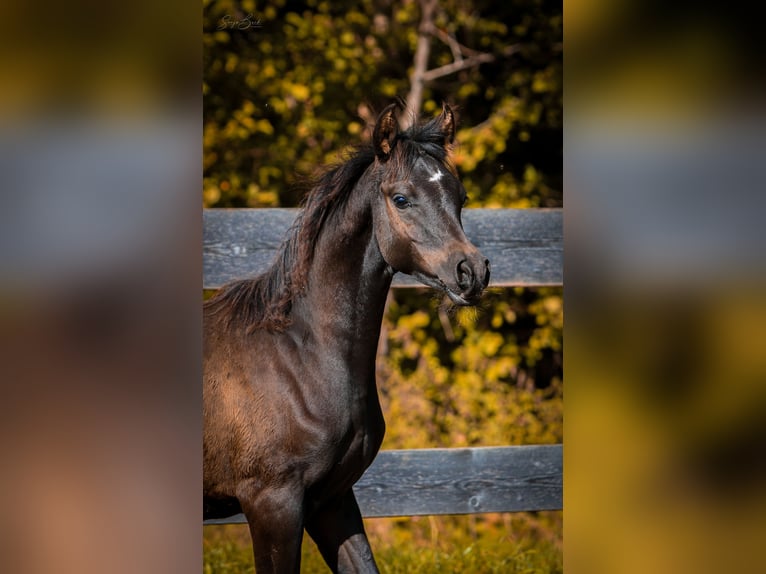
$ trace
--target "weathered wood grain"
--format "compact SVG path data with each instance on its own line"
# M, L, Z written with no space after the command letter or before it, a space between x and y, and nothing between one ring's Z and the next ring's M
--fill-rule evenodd
M443 514L460 514L560 509L562 504L562 453L560 445L536 445L532 446L430 449L382 451L354 488L364 516L368 517Z
M561 209L466 209L463 213L464 227L469 238L491 260L491 286L528 286L561 285L563 280L563 214ZM214 289L233 279L252 277L264 270L270 263L297 213L297 209L212 209L204 211L203 254L204 288ZM413 287L421 284L407 276L397 273L392 284L396 287Z
M401 450L381 451L373 463L354 488L362 513L366 517L401 516L552 510L562 509L562 482L563 468L562 445L553 445ZM205 521L205 524L215 524L245 522L244 516L240 514L229 518Z

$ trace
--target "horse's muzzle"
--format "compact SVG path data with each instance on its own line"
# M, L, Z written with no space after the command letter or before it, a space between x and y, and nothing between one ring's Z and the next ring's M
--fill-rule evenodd
M475 253L467 254L459 258L454 268L454 277L457 288L454 292L449 288L447 292L452 301L460 305L473 305L477 303L486 287L488 286L490 278L490 262L477 250Z

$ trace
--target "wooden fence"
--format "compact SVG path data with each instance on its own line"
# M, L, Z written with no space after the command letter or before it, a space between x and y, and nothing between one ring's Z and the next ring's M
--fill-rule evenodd
M562 445L545 445L381 451L354 489L364 517L554 510L562 508ZM463 212L464 229L469 238L492 263L491 286L542 286L563 284L563 215L561 209L468 209ZM217 209L204 211L203 258L203 288L214 289L233 279L255 276L268 266L297 213L296 209ZM414 287L420 284L407 276L396 274L392 287ZM245 522L244 516L240 514L229 518L209 520L204 524Z

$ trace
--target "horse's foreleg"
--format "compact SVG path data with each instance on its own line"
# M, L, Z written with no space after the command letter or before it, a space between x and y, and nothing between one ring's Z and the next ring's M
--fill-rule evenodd
M248 522L253 545L256 574L298 574L300 570L300 560L303 526L302 493L298 490L289 487L264 489L257 492L249 492L246 485L238 498Z
M342 498L327 503L307 520L306 529L317 545L323 557L334 573L359 573L372 574L378 571L364 528L360 511L352 490L349 490Z

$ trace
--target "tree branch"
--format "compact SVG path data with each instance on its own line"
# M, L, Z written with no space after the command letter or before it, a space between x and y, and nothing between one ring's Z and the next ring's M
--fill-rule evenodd
M463 61L463 51L467 48L461 45L453 36L435 26L434 25L432 32L435 36L443 42L448 45L452 53L454 61Z
M493 62L496 58L494 54L487 53L483 53L459 61L455 61L451 63L428 71L423 74L423 81L426 82L466 69L479 65L483 63Z
M499 57L491 53L480 53L473 56L424 72L422 76L423 83L466 69L477 66L483 63L488 63L494 61ZM519 51L521 47L520 43L506 48L500 56L507 57Z
M499 54L477 52L461 45L457 40L446 32L437 28L434 24L434 17L438 4L438 0L419 0L421 8L421 19L418 30L418 37L413 64L413 69L410 79L410 89L406 99L406 112L400 116L399 122L402 129L406 129L414 119L418 117L422 103L424 86L426 82L486 63L492 62L501 57L507 57L521 50L521 45L517 44L507 47ZM430 54L430 43L432 35L448 45L452 53L454 62L428 71L428 62Z

